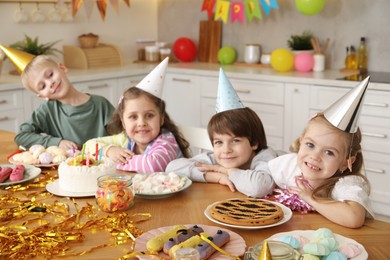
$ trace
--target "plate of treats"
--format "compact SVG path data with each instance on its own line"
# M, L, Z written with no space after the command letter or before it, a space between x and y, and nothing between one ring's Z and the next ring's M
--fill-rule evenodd
M160 172L154 173L143 173L135 174L132 179L132 186L134 190L136 197L146 199L159 199L169 197L173 195L186 189L192 185L192 181L186 177L178 175L173 172L168 173Z
M58 166L61 162L66 160L68 157L73 156L72 151L66 151L62 149L57 146L51 146L46 148L41 145L35 144L30 147L27 151L20 152L15 154L9 158L9 162L13 164L17 164L32 165L38 167L53 167Z
M32 180L37 177L41 173L41 169L34 166L28 165L19 165L7 164L3 164L1 165L0 166L0 187L2 187L23 183Z
M176 250L185 247L193 247L198 251L201 259L232 259L232 256L238 257L243 255L245 252L246 244L244 240L241 236L234 232L220 227L204 225L187 224L183 225L168 226L155 229L149 231L136 238L134 252L158 252L160 258L165 259L171 259ZM228 255L224 255L202 239L201 235L213 241L213 243L226 252Z
M267 240L284 242L290 245L301 253L317 256L320 258L323 256L328 255L328 259L341 259L364 260L368 259L368 254L363 246L354 240L332 232L329 228L320 228L316 230L298 230L287 232L278 233L268 238Z
M218 224L239 229L262 229L277 226L285 223L291 219L293 211L280 203L263 199L247 198L234 198L216 202L208 206L204 212L205 216L211 221Z

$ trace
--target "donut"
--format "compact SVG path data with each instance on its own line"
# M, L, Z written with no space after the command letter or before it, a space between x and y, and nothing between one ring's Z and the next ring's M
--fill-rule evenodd
M212 237L208 237L208 239L212 241L216 246L221 247L230 241L230 236L228 232L222 230L218 230ZM209 258L216 250L213 246L211 246L208 242L204 241L196 246L195 249L199 252L200 258L202 260Z

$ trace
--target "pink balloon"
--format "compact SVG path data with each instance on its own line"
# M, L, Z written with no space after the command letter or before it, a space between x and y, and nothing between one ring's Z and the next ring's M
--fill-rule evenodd
M298 71L303 72L307 72L312 70L314 66L314 58L312 54L305 52L301 53L300 53L295 56L294 61L295 69Z

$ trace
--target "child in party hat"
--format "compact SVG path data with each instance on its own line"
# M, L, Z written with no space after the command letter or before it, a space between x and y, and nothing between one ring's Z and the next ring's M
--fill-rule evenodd
M265 132L261 120L254 111L249 108L244 107L234 89L223 70L220 69L218 90L216 108L216 113L210 120L208 124L208 134L213 147L213 151L200 154L190 159L178 159L171 162L167 167L167 171L173 171L179 174L185 175L194 181L217 183L228 186L231 191L238 191L249 196L256 197L262 197L272 191L274 183L270 174L264 171L267 167L267 162L277 156L277 153L272 149L268 147Z
M303 212L316 211L337 224L351 228L357 228L363 225L366 216L373 217L373 213L369 201L369 182L362 173L363 159L361 144L361 133L357 124L366 89L370 78L367 78L323 112L315 115L311 118L302 134L292 146L293 153L281 156L272 160L268 163L270 171L275 182L279 188L274 196L278 201L295 210Z
M168 63L169 58L166 58L137 85L126 90L121 98L108 127L109 133L114 135L90 140L86 144L86 149L90 151L95 151L96 144L103 149L103 154L117 163L117 169L142 173L159 172L163 172L170 161L177 158L190 156L189 143L185 140L175 124L170 118L165 109L165 102L161 99L165 73Z
M48 56L42 55L36 56L14 49L0 45L1 48L22 74L21 75L22 82L25 87L33 92L40 98L46 101L41 104L37 109L33 111L30 119L22 123L15 138L15 142L19 145L29 147L35 144L40 144L46 147L53 146L58 146L66 150L74 148L80 148L83 143L94 137L107 135L106 126L110 120L114 109L112 105L106 98L99 96L80 92L73 86L66 75L67 69L63 64L59 64Z

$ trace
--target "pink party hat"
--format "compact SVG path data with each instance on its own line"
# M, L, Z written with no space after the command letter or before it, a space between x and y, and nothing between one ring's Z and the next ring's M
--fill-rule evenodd
M158 65L140 82L136 85L136 87L145 91L161 99L162 97L162 92L164 81L166 69L168 65L169 57L167 57Z
M334 126L346 132L353 133L357 132L358 126L358 122L361 109L364 99L366 90L369 82L370 76L368 76L361 82L329 107L323 112L326 119Z
M216 104L216 113L219 113L224 111L242 108L244 108L244 106L241 101L233 87L222 68L220 68L217 99Z

